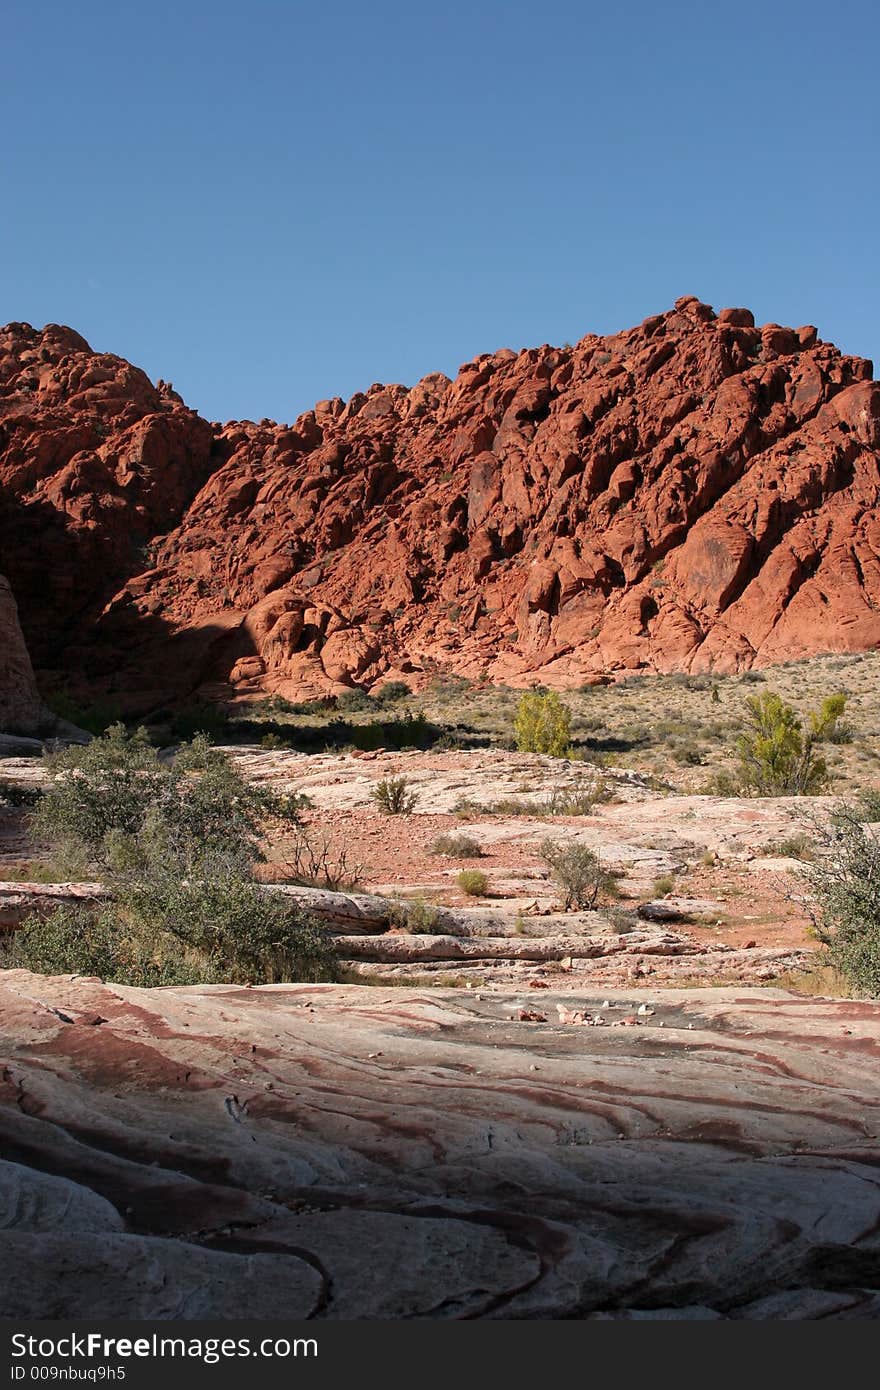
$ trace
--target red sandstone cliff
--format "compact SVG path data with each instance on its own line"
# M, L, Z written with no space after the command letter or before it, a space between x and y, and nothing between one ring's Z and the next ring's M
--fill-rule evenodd
M572 684L614 670L729 670L812 654L880 646L880 389L869 363L818 340L815 328L754 327L749 310L722 311L685 297L669 312L606 339L588 335L572 348L489 353L462 368L455 382L435 373L411 388L376 385L347 401L325 400L290 426L242 422L212 427L122 359L93 353L71 330L13 325L0 334L0 566L12 579L35 662L52 682L62 671L144 708L208 684L293 696L396 674L414 681L438 668L518 683Z

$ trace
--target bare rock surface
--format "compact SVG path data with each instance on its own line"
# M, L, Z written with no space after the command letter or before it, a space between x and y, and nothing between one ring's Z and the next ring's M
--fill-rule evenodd
M865 1002L799 998L777 990L546 991L392 990L346 986L209 987L144 991L79 979L0 974L1 1260L18 1275L3 1286L5 1316L280 1317L877 1317L880 1285L880 1006ZM603 1026L571 1026L602 1015Z

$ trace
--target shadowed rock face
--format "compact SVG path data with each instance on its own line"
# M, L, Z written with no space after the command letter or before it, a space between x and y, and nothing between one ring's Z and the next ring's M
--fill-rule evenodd
M15 600L9 582L0 574L0 732L31 734L43 727L50 718L39 697L30 658L21 632Z
M880 1315L879 1005L798 998L776 991L659 991L649 996L614 994L602 1029L520 1021L523 995L319 986L137 990L9 972L0 977L0 1046L7 1059L0 1085L0 1256L17 1277L3 1285L4 1316L543 1317L554 1316L867 1317ZM600 1003L570 992L540 997L545 1013ZM653 1014L636 1015L638 998L650 999Z
M488 353L463 367L455 381L433 374L412 387L375 385L365 394L322 402L288 427L268 422L210 426L122 359L93 352L72 330L12 325L0 335L0 383L3 389L0 484L11 506L0 536L3 559L19 593L25 631L38 666L68 672L144 708L202 685L296 695L397 674L417 680L433 667L514 682L576 683L606 670L737 669L824 651L859 650L880 644L879 388L869 363L818 340L815 328L755 327L747 309L715 311L692 297L629 331L560 348ZM51 612L44 601L47 575L54 594Z

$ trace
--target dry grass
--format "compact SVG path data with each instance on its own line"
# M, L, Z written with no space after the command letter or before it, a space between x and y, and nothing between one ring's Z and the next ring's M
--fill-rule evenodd
M804 716L828 695L841 691L849 696L845 722L852 732L852 742L825 746L823 751L834 777L833 790L846 794L880 783L880 728L875 717L880 697L880 651L842 655L827 655L729 676L707 674L635 675L614 683L560 692L571 709L574 754L594 764L629 767L679 792L705 791L714 775L732 770L732 754L747 696L775 690ZM473 683L457 676L437 676L420 692L394 701L394 717L421 714L443 734L443 747L513 746L514 719L521 691L506 687ZM330 706L313 705L304 712L272 711L271 722L290 726L313 725L340 717ZM367 725L388 710L365 694L357 707L344 711L350 725Z

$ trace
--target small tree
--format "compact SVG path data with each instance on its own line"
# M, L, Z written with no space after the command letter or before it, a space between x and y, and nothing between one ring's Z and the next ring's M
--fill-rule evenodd
M746 728L737 741L738 770L741 789L749 794L760 796L804 795L820 793L828 784L829 774L825 761L816 746L830 737L846 706L846 695L839 694L826 697L819 711L810 713L806 730L793 707L773 691L749 697L746 702Z
M555 691L535 690L522 692L515 717L514 731L517 751L539 753L557 757L568 757L571 751L571 711Z

